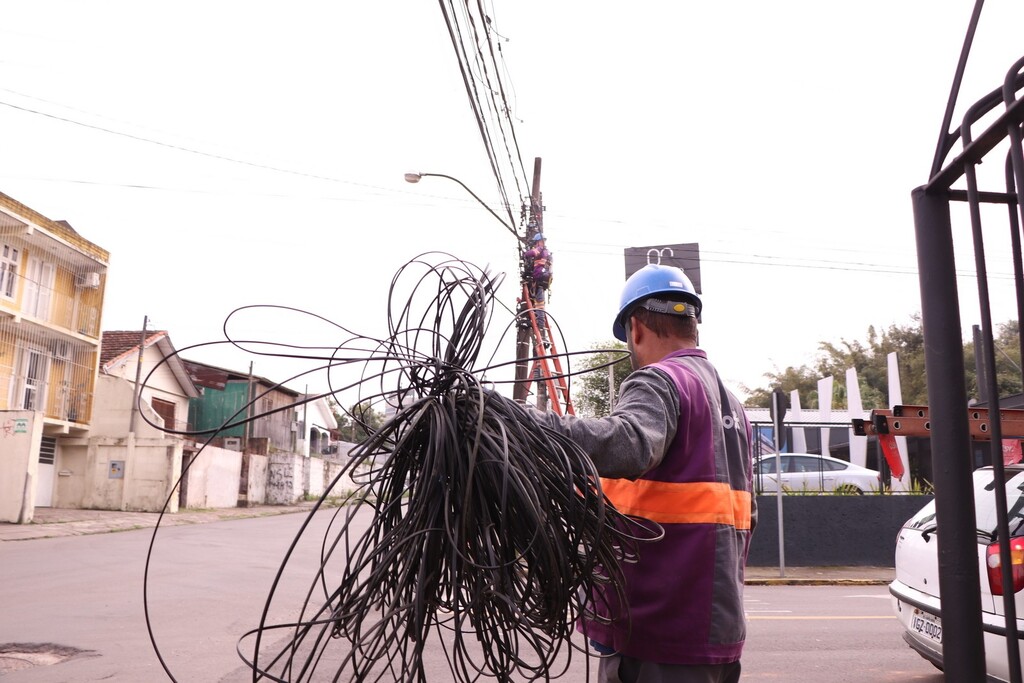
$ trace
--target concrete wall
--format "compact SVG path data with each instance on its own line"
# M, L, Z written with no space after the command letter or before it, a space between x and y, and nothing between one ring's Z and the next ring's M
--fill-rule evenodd
M176 512L178 508L178 497L169 495L181 469L182 445L180 441L160 438L129 438L98 437L85 439L66 439L61 441L57 462L57 482L53 507L156 512L163 510L170 496L168 511Z
M185 502L185 508L229 508L238 506L239 494L239 483L242 467L243 453L211 446L206 446L193 459L188 468Z
M352 463L348 453L355 444L347 442L340 442L339 453L325 457L325 489L328 498L347 498L360 487L353 479ZM374 466L373 462L369 461L362 466L357 475L361 483L365 483L368 473Z
M134 395L134 384L122 378L100 374L97 381L94 402L93 415L89 433L93 437L124 437L128 432ZM152 422L159 424L163 421L147 403L142 403L142 411L136 418L136 435L150 437L162 436L164 432L149 425L143 417Z
M894 566L894 551L897 534L902 524L933 498L928 495L893 495L851 496L783 495L783 532L785 565L790 566ZM775 566L779 564L777 499L775 495L757 496L758 522L752 540L748 564L752 566Z
M68 439L62 439L59 443L57 463L58 467L56 475L56 487L52 506L78 509L85 508L86 491L92 484L94 475L90 468L96 465L90 462L89 450L87 441L70 445ZM105 509L120 509L109 507Z
M177 495L171 496L171 490L180 474L183 448L180 441L171 441L162 439L137 439L133 455L128 458L125 471L125 490L121 508L125 510L150 511L162 510L170 497L168 508L169 512L176 512L178 507ZM130 435L128 441L132 440Z
M27 523L32 521L35 505L39 450L43 426L43 414L29 411L0 411L0 522Z
M323 459L315 457L308 457L303 459L304 489L304 493L309 496L318 497L322 496L325 489L325 464Z
M350 478L347 474L343 476L335 483L335 479L342 473L345 463L335 459L324 459L324 471L325 491L328 491L328 497L343 497L348 495L355 487Z
M290 505L301 499L304 493L304 458L300 455L288 453L274 453L268 456L269 462L267 493L267 504Z
M270 504L291 504L307 495L318 498L322 496L336 476L340 473L345 463L343 460L314 457L306 458L298 454L274 453L269 456L269 470L267 478L267 487L266 502ZM329 493L330 497L337 497L345 495L355 487L348 477L342 477L342 481Z
M268 499L269 457L264 455L248 454L246 458L248 462L246 500L246 506L252 506L266 504Z

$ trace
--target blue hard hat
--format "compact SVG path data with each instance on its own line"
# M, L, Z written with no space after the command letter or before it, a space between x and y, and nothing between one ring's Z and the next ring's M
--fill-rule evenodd
M666 265L648 264L631 275L627 280L621 293L619 310L613 324L613 334L617 340L626 341L625 322L630 311L639 303L648 298L661 295L670 300L681 300L691 305L695 310L695 316L700 316L702 303L690 280L680 268Z
M534 235L533 236L531 241L533 242L537 242L545 239L544 235L539 232Z

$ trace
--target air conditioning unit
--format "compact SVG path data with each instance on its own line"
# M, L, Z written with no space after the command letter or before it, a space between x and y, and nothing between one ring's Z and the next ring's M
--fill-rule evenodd
M97 289L100 285L100 273L96 272L77 273L75 280L75 286L79 288L90 289Z

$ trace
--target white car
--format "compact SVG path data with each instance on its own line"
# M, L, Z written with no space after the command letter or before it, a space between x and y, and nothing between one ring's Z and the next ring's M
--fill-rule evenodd
M755 486L759 492L774 492L778 490L777 457L781 462L781 477L783 490L791 492L836 492L856 494L879 491L881 487L881 476L879 472L828 456L799 453L783 453L778 455L766 454L755 460L754 467Z
M896 579L889 585L893 608L904 629L904 640L923 657L941 669L943 665L943 639L936 535L939 531L935 520L935 504L933 500L905 523L898 535L895 552ZM998 543L996 536L996 514L992 468L984 467L973 473L983 635L988 681L1009 681L1009 672ZM1011 535L1019 531L1024 520L1024 466L1007 465L1005 469L1007 505ZM1024 629L1024 567L1024 553L1020 553L1022 537L1016 537L1013 571L1018 630Z

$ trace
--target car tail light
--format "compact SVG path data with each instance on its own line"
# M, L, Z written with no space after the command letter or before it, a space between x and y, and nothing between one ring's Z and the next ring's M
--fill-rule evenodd
M1003 595L1000 552L998 541L987 546L986 562L988 577L991 593L996 596ZM1024 538L1011 538L1010 543L1010 554L1012 571L1013 589L1015 593L1024 588Z

